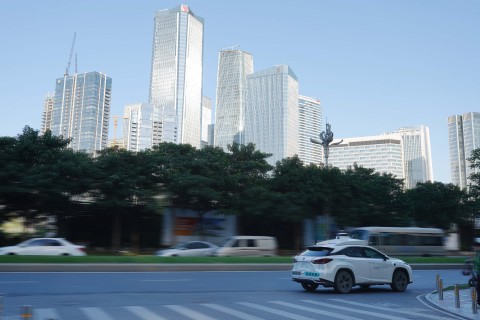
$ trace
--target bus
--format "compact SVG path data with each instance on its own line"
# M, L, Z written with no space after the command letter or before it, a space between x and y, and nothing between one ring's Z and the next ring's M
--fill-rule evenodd
M366 245L374 247L388 255L397 256L441 256L446 254L445 240L445 233L442 229L434 228L404 227L362 227L354 229L348 233L351 239L364 240Z

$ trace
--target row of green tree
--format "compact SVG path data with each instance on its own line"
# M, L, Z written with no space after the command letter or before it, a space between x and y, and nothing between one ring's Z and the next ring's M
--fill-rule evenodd
M128 221L134 248L145 231L140 220L161 215L164 208L184 208L196 211L201 219L207 212L214 211L249 221L265 221L287 223L293 229L295 248L300 248L302 222L320 215L330 215L340 228L371 225L436 227L448 229L455 225L473 229L473 221L480 208L480 174L474 174L470 177L473 184L468 191L459 189L456 185L437 182L419 183L415 189L404 190L403 181L389 174L381 173L354 164L347 170L311 164L306 165L296 157L286 158L272 166L266 161L270 155L255 149L255 145L232 145L227 153L219 148L209 146L199 149L187 144L164 143L138 153L116 148L101 150L95 157L82 152L75 152L68 147L69 141L48 132L43 135L28 126L16 137L0 137L0 222L20 217L27 224L34 225L47 220L56 221L59 235L69 237L68 221L81 216L93 221L111 221L111 248L120 248L122 240L122 221ZM473 167L480 168L480 148L473 152L469 161Z

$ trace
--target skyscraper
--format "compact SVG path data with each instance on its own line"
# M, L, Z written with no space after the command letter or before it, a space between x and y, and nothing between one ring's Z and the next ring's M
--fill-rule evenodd
M52 134L58 136L63 136L63 138L71 138L70 147L75 150L90 153L101 150L107 147L112 84L112 80L104 74L97 72L88 72L82 74L66 75L62 78L57 79L56 84L52 114L51 125Z
M422 183L429 181L433 181L433 174L429 128L425 126L416 126L412 127L405 127L398 130L398 133L401 137L403 141L403 161L404 165L405 187L406 189L410 189L416 187L417 183L421 182Z
M453 115L448 118L449 146L450 151L451 173L452 183L463 189L468 188L470 181L469 176L473 173L477 173L479 169L474 169L470 168L470 163L467 159L471 156L473 150L480 148L480 112L470 112L462 115Z
M253 72L253 59L252 55L246 52L238 50L223 50L219 52L217 78L216 116L214 138L215 144L227 152L227 146L235 142L240 144L244 144L244 136L246 97L246 77Z
M203 34L204 30L203 19L195 15L187 5L181 5L175 8L157 11L154 20L154 33L149 102L153 105L158 105L164 114L175 117L175 125L172 132L163 132L164 141L171 141L175 143L187 143L200 148L201 134L202 75L203 61Z
M209 145L209 127L212 123L212 101L209 97L203 96L202 99L202 121L201 140L202 146L205 145Z
M44 101L44 106L43 110L42 121L41 134L45 134L46 130L51 130L52 120L52 116L54 104L54 95L50 93L47 93L47 94Z
M299 87L297 77L288 65L277 65L277 66L258 72L251 74L247 76L247 98L245 118L245 144L254 143L257 149L263 152L273 154L267 160L271 165L275 165L276 161L299 154L299 147L298 110L299 96L298 92Z
M138 104L131 104L124 107L124 114L123 129L125 146L127 150L136 152L153 147L154 131L153 127L154 123L154 108L151 104L145 103L140 103Z
M320 133L322 128L322 108L319 100L309 97L303 96L299 96L299 158L306 164L314 163L318 165L322 160L322 146L311 142L310 138L318 139Z

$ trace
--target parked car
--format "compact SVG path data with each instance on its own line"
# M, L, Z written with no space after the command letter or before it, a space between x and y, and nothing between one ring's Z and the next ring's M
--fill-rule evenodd
M66 256L86 256L86 246L74 244L62 238L33 238L13 246L4 247L0 248L0 255L43 255Z
M277 249L277 242L275 237L265 236L232 236L234 237L227 238L218 248L213 254L213 256L275 256Z
M293 281L300 283L305 290L313 292L321 285L325 287L333 287L338 293L347 293L351 291L352 287L357 286L366 289L373 285L390 285L393 291L402 292L406 290L408 284L413 282L412 269L408 264L401 260L390 257L379 251L369 246L363 245L361 240L354 240L342 237L329 241L320 242L309 247L302 253L294 257L293 267L291 273Z
M202 241L191 241L182 243L181 243L174 247L157 251L156 256L168 257L173 256L209 256L219 247L213 243Z

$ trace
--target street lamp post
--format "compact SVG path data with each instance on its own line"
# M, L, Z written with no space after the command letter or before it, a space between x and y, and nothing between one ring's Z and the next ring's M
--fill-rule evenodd
M312 143L318 144L322 145L324 153L325 163L325 169L328 170L328 165L329 149L330 145L337 145L344 141L343 139L338 142L331 144L333 140L333 133L331 130L331 125L328 123L326 123L326 131L322 131L319 136L320 140L312 138L310 139ZM325 218L325 233L328 240L330 233L330 218L329 199L325 200L323 211ZM315 225L314 236L316 242L317 234L316 235L317 228L317 224L315 220Z

